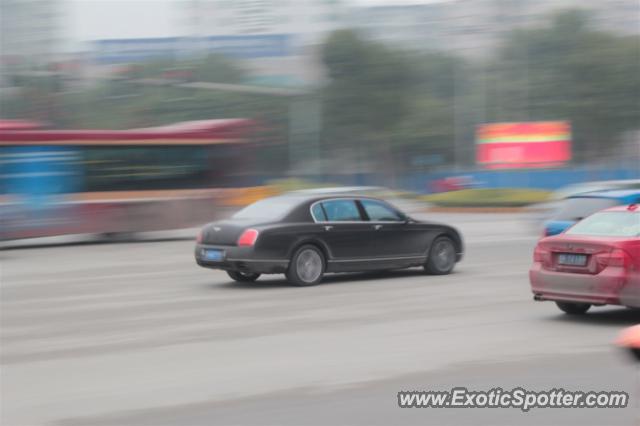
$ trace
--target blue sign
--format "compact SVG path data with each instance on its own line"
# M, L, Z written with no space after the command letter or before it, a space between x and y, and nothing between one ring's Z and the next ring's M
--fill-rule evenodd
M79 190L82 177L82 173L78 165L80 161L80 154L76 148L72 147L44 146L17 146L15 147L5 147L0 150L0 160L1 172L0 176L3 192L9 194L18 194L24 197L34 204L38 204L48 196L70 193Z
M97 40L93 42L93 54L96 63L107 64L130 63L163 58L176 58L195 51L205 51L243 59L250 59L268 57L283 57L293 55L292 35L286 34L272 34L267 35L210 36L201 38L185 37Z
M287 35L249 35L245 36L214 36L206 38L205 42L207 50L212 53L219 53L235 57L247 59L265 57L282 57L291 55L291 36Z

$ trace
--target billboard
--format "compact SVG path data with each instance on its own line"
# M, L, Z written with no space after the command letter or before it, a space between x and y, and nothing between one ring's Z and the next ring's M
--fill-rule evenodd
M566 121L545 121L537 122L489 123L478 126L476 134L476 156L477 164L487 169L530 168L559 167L571 160L571 131L570 124Z
M179 50L181 43L181 39L168 37L166 38L122 39L113 39L97 40L92 42L91 54L92 58L96 63L103 64L117 64L139 62L156 59L169 58L175 58Z
M293 56L293 36L289 34L269 34L267 35L242 35L212 36L195 38L191 37L173 37L157 38L97 40L93 42L92 49L94 61L101 64L113 64L130 63L162 58L175 58L189 54L194 51L221 54L230 56L240 59L251 59Z

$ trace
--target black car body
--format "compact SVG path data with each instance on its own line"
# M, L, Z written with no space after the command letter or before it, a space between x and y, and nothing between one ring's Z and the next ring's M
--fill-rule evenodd
M448 273L463 256L462 238L456 229L448 225L418 221L410 218L388 203L376 198L355 196L330 196L291 194L261 200L240 211L230 219L205 225L199 236L195 251L196 262L202 267L226 270L232 278L241 281L253 281L259 274L286 273L289 280L301 285L316 284L324 272L347 272L394 269L423 266L437 274ZM294 269L316 262L319 257L322 268L320 276L312 282L300 278ZM435 258L433 252L434 241L439 243L449 258L445 268L429 267L429 262ZM308 260L299 258L299 250L306 247Z

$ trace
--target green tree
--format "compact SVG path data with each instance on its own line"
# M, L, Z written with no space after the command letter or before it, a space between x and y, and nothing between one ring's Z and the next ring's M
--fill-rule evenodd
M469 63L460 57L444 52L432 51L411 57L413 65L413 74L411 95L412 99L410 111L400 127L401 131L395 139L397 147L409 161L411 156L437 156L447 163L466 163L472 159L472 149L463 149L467 147L473 147L473 113L477 107L472 98L470 73L472 70Z
M191 74L190 79L195 81L212 82L235 84L244 82L246 79L246 73L238 63L231 58L218 54L212 54L204 57L192 58L165 58L134 65L129 76L136 78L146 78L150 77L157 78L163 77L166 73L171 72L177 73L182 72Z
M590 160L600 158L608 153L625 131L637 128L640 121L640 38L618 36L594 30L589 25L589 15L579 10L562 11L553 16L548 26L515 31L508 36L496 59L489 67L487 82L487 121L566 119L572 123L575 155L578 160Z
M322 55L330 81L323 91L325 125L324 144L330 152L336 148L348 148L355 153L359 161L378 162L389 173L393 173L393 163L390 159L393 129L407 114L410 101L411 64L402 53L379 44L364 40L355 32L348 30L340 30L332 33L323 48Z

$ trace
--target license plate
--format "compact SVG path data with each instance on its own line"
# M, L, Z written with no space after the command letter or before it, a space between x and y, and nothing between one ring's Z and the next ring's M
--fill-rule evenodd
M224 256L224 252L221 250L217 250L208 249L204 250L204 258L205 260L216 261L222 261Z
M587 263L587 256L583 254L558 254L558 264L572 266L585 266Z

